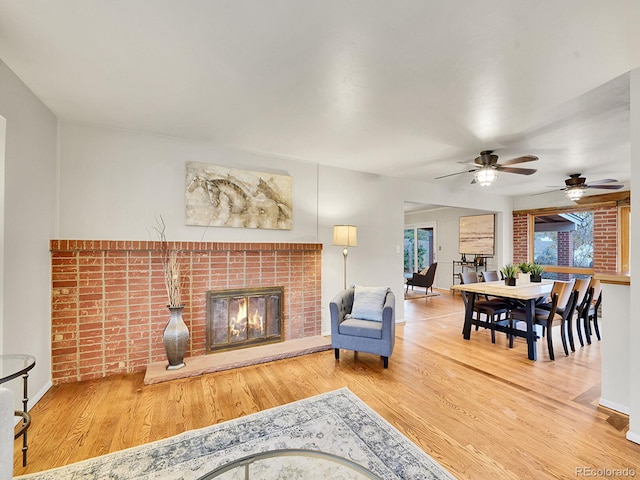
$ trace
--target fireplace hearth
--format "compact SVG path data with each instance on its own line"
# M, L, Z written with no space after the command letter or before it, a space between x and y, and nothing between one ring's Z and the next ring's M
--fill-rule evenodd
M259 287L238 289L216 290L207 292L207 317L206 332L207 336L206 353L211 353L283 341L283 287Z

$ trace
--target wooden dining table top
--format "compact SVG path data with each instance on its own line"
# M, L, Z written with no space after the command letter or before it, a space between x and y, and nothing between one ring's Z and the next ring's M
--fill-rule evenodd
M471 293L476 293L520 300L529 300L548 295L552 289L554 281L545 279L540 282L531 282L527 279L518 279L515 286L506 286L503 280L488 282L481 282L466 284L454 285L449 288L455 291L463 291Z

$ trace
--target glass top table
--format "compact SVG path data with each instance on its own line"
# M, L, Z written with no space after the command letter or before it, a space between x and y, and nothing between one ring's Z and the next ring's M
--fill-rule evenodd
M8 381L23 375L35 366L35 359L32 355L10 354L0 355L0 384L4 383Z
M0 384L5 383L21 376L23 377L23 411L16 410L13 415L22 417L23 421L21 427L15 435L15 439L21 436L23 437L23 445L22 449L23 457L23 466L27 465L27 452L28 448L27 435L27 430L31 423L31 415L27 413L28 407L28 372L35 367L36 360L32 355L14 354L0 355Z
M364 480L369 479L380 480L379 477L362 466L348 459L327 452L299 449L280 449L253 454L233 461L214 470L202 476L199 480L274 480L284 478L294 478L298 480L315 480L319 478L338 478L342 480Z

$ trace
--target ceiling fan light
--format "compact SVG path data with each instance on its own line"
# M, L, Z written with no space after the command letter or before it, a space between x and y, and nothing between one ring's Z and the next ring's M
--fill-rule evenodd
M475 181L482 186L487 186L491 185L493 181L497 178L497 171L490 167L485 167L476 171L474 175Z
M585 189L581 187L572 187L574 188L569 188L565 193L568 198L573 201L578 201L583 196Z

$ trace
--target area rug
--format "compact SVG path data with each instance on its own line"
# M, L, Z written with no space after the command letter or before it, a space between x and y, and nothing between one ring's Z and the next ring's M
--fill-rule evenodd
M430 297L440 296L440 293L436 292L429 292L425 294L424 292L414 291L410 290L407 292L405 292L404 298L405 300L418 299L422 298L422 299Z
M346 388L306 399L201 429L190 431L170 438L47 471L16 477L20 479L39 480L111 479L116 480L151 479L195 479L234 460L256 453L279 449L300 449L321 451L340 456L364 467L381 479L455 479L451 474L365 404ZM281 475L272 478L329 478L323 472L314 470L310 477Z

